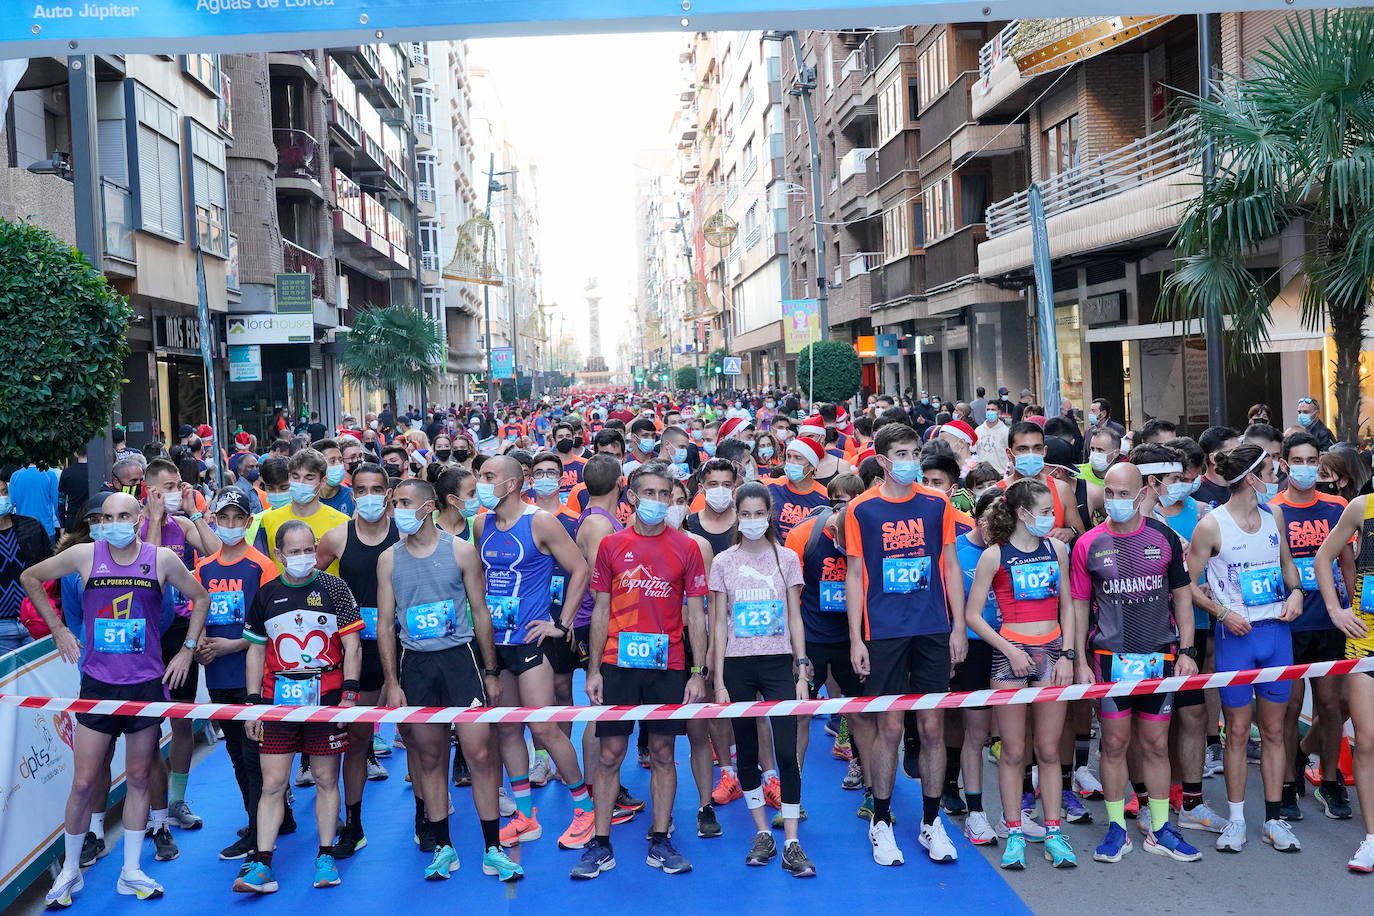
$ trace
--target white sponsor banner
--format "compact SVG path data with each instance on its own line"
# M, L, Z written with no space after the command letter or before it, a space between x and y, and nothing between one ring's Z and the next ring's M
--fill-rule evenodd
M314 325L312 314L289 314L258 313L245 315L229 315L226 320L226 343L230 345L308 343L314 341Z

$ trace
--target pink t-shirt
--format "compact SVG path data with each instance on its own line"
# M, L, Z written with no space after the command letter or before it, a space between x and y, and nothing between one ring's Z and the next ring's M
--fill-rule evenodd
M804 584L801 563L794 552L781 547L757 553L746 552L738 546L725 550L712 561L708 584L711 591L724 593L726 600L727 624L726 657L792 654L792 648L787 626L787 589Z

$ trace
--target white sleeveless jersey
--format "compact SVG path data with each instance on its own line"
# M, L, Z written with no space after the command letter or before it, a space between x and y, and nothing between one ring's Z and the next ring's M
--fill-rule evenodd
M1216 519L1220 534L1221 545L1218 554L1207 561L1206 577L1215 599L1235 613L1240 613L1251 623L1278 618L1282 612L1286 591L1282 578L1278 529L1272 513L1260 508L1260 529L1255 533L1248 532L1239 527L1225 504L1213 509L1209 514Z

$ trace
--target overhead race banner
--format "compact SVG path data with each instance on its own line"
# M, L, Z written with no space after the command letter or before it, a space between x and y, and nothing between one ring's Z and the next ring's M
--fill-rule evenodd
M1025 17L1102 15L1101 3L1090 0L1059 0L1048 6L1017 0L1008 2L929 0L898 2L891 0L5 0L0 18L0 59L88 53L155 53L213 51L242 51L345 46L376 41L419 41L517 35L680 30L684 35L701 30L765 28L843 28L1005 20ZM1182 0L1154 0L1136 13L1172 13L1329 7L1355 4L1309 0L1204 0L1203 9Z

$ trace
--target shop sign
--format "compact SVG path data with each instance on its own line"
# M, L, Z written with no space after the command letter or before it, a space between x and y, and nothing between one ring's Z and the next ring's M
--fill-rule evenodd
M230 345L306 343L314 341L314 324L312 314L293 314L281 315L269 313L256 313L247 315L230 315L226 322L226 342Z
M194 316L154 315L154 337L155 345L158 349L184 352L199 356L201 348L201 329L198 320Z
M278 313L313 313L312 275L301 272L276 273L274 294L275 308Z
M876 347L875 352L877 357L893 357L898 355L898 338L896 334L878 334L876 337Z
M1087 298L1083 304L1083 315L1087 325L1091 326L1121 322L1123 312L1124 290Z
M237 345L228 347L229 355L229 382L254 382L262 380L261 346L257 345Z

